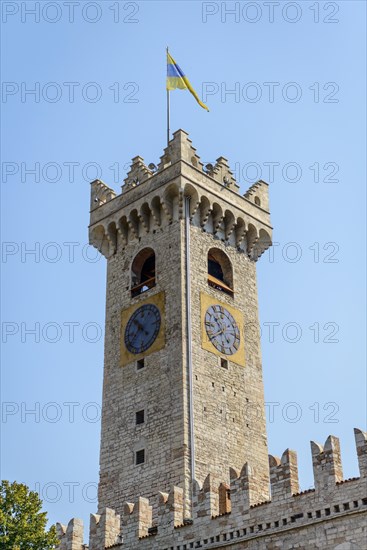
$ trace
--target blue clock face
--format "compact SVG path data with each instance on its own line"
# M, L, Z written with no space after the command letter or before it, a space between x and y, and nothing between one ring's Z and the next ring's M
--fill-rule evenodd
M231 313L222 306L220 305L212 305L207 310L205 316L205 326L206 332L211 342L220 353L227 355L233 355L239 349L240 341L240 331L236 322Z
M153 343L157 337L161 326L161 318L159 309L154 304L145 304L138 308L131 316L126 326L124 339L126 348L133 354L138 354L146 351Z

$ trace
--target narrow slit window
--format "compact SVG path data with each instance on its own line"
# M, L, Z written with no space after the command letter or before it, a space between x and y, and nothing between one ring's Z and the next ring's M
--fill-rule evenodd
M141 411L137 411L135 417L136 415L136 425L139 425L144 423L145 421L145 411L143 410L139 410Z
M142 450L137 451L135 457L135 464L138 465L145 463L145 449L140 449Z

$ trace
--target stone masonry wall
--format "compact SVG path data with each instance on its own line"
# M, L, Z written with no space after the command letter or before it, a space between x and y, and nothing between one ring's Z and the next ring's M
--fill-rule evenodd
M265 499L268 495L268 457L265 421L261 355L258 314L258 304L256 278L256 264L242 251L238 251L234 246L226 246L220 238L214 238L199 227L191 226L191 300L193 351L195 441L196 453L196 478L201 484L209 472L220 482L229 482L229 466L239 470L246 461L251 461L263 478L259 491ZM221 302L237 309L243 319L244 328L241 333L245 348L245 363L241 365L231 362L231 355L223 356L228 362L228 368L221 367L219 355L202 348L200 301L200 293L204 293ZM214 247L220 249L227 255L232 264L234 293L233 297L208 285L208 250Z
M269 456L269 468L271 484L271 500L260 501L256 493L257 473L246 463L240 473L231 470L231 480L225 494L209 474L202 486L195 484L191 519L184 518L183 490L177 487L171 489L170 494L160 493L156 497L158 520L154 523L152 519L152 507L155 502L141 497L133 504L126 504L121 519L119 536L116 529L116 518L111 510L105 510L103 526L110 525L106 535L95 546L91 537L89 550L104 550L109 547L118 550L185 550L201 548L205 549L298 550L365 550L367 537L367 480L366 476L367 456L367 441L365 432L356 429L355 434L360 473L360 478L343 480L338 439L330 435L324 446L311 443L315 488L300 493L298 487L297 458L295 451L286 450L281 458ZM84 550L80 536L82 527L79 520L72 520L68 527L58 526L62 539L60 549ZM92 520L90 533L94 533L95 524ZM115 542L111 543L111 532Z
M100 463L99 505L101 509L109 506L121 514L123 502L131 500L138 494L150 497L159 491L168 489L172 483L185 487L185 473L188 467L187 428L185 409L185 382L182 365L183 347L182 336L181 277L182 250L181 243L182 222L178 221L153 233L117 252L108 262L106 316L105 356ZM132 303L144 303L161 291L165 291L165 336L166 346L153 354L146 353L144 369L137 370L136 361L120 367L120 347L122 335L120 329L121 312ZM155 287L135 298L131 298L130 283L131 261L144 246L151 246L156 251L157 283ZM146 452L146 463L139 465L134 464L135 451L144 448ZM145 412L145 423L135 426L135 413L143 408Z

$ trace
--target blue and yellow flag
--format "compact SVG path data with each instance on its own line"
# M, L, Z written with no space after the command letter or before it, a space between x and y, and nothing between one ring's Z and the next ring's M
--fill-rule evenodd
M182 70L172 57L167 50L167 71L166 88L167 90L182 89L188 89L201 107L209 111L208 107L203 103Z

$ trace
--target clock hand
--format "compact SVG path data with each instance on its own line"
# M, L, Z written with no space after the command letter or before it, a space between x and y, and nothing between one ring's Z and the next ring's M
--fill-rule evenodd
M140 326L141 325L134 320L133 322L136 327L137 327L136 330L132 335L130 339L131 342L133 343L136 339L141 329Z
M212 338L217 336L223 333L223 329L221 329L221 330L211 335Z
M138 334L139 331L143 331L148 337L149 332L145 330L143 325L136 320L133 321L133 322L138 328L138 329L134 337Z
M132 345L133 344L138 334L139 330L136 330L136 332L132 334L129 335L129 341Z

